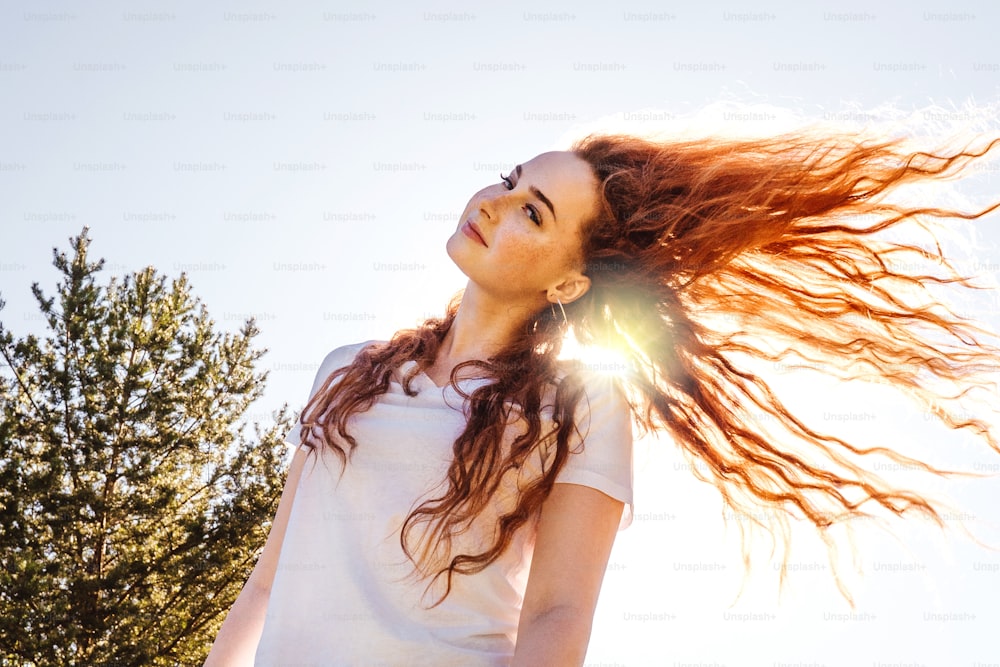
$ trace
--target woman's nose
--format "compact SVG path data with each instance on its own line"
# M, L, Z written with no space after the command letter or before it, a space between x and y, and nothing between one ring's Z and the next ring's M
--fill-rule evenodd
M496 219L496 206L490 197L484 197L480 202L479 208L484 222L491 222Z
M508 193L502 193L484 196L480 203L480 209L489 222L495 222L499 220L505 207L509 205L509 200Z

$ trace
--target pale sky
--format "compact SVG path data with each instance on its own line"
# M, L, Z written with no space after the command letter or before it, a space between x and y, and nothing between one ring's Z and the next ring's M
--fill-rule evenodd
M67 238L90 226L94 255L106 257L109 276L151 265L171 277L183 271L220 326L234 331L247 316L256 316L271 378L255 415L264 420L283 402L300 409L320 361L334 346L389 335L441 310L464 281L443 250L469 197L515 164L567 143L588 127L614 124L641 132L706 126L759 135L801 118L856 124L904 116L932 133L969 121L968 104L1000 103L999 8L991 2L914 2L892 9L861 2L663 3L323 3L73 2L12 0L0 7L0 282L4 325L21 335L42 329L29 289L33 281L54 292L51 249L69 250ZM618 536L595 621L588 665L806 666L913 665L944 667L998 664L1000 557L955 534L945 540L920 520L895 527L901 542L859 526L855 544L863 578L849 574L858 606L853 612L836 592L822 545L802 530L790 559L795 569L780 604L767 544L755 550L759 567L732 608L741 580L737 519L724 537L717 492L695 480L666 441L639 444L636 473L636 522ZM774 372L773 381L790 403L818 425L871 445L888 444L979 472L1000 472L1000 457L967 437L948 433L916 408L871 386L845 387L814 375ZM928 487L955 497L970 528L1000 546L996 479ZM993 215L971 230L963 265L992 282L1000 275L999 219ZM962 192L976 202L998 191L997 160L980 168ZM984 294L968 312L998 326L1000 300ZM737 113L731 101L753 106Z

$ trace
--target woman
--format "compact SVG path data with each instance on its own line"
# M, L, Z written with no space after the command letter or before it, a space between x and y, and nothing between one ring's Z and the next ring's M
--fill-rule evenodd
M876 376L930 406L949 427L972 429L999 449L986 423L948 411L946 397L981 384L963 369L996 364L998 349L981 343L982 331L935 304L929 285L966 281L956 274L932 275L927 266L951 266L931 251L884 237L884 232L929 219L986 215L906 205L887 199L899 186L952 175L1000 142L939 155L907 151L900 140L873 142L801 132L767 140L667 142L615 135L590 135L563 152L542 153L471 197L446 248L469 281L445 316L380 342L338 348L322 363L299 425L287 438L298 447L264 552L220 631L207 664L261 664L579 665L584 659L597 597L615 534L631 520L631 425L667 431L684 451L704 464L691 468L717 486L728 504L739 512L765 505L811 520L820 532L877 504L898 515L912 509L939 518L934 506L915 493L896 489L864 467L865 456L880 455L938 472L889 448L860 448L812 429L789 413L762 379L740 366L747 357L777 361L793 353L846 377ZM569 327L580 342L616 348L627 361L618 381L557 358Z

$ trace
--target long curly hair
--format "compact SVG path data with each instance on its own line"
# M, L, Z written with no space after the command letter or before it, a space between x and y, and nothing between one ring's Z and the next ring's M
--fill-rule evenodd
M953 429L970 429L1000 452L989 423L946 408L951 400L987 383L974 369L997 369L1000 349L987 343L991 333L947 309L932 292L937 285L974 285L946 259L928 224L934 221L978 218L1000 208L1000 202L969 212L892 200L904 186L953 177L1000 144L1000 138L933 152L909 150L904 139L867 139L850 134L802 130L767 139L655 140L620 134L591 134L575 141L570 149L590 164L599 184L601 212L584 226L583 248L591 290L561 311L539 310L504 351L491 359L465 362L452 370L451 383L470 365L494 381L465 394L468 423L454 444L445 493L416 506L405 520L400 538L405 553L434 581L444 575L446 598L454 575L478 572L498 558L518 530L536 516L569 454L577 407L586 390L579 371L557 360L569 326L580 343L616 348L627 360L621 378L639 432L665 431L694 462L693 473L717 487L727 508L753 519L766 506L787 537L787 518L806 518L833 549L827 530L839 522L865 514L872 502L895 514L920 512L943 524L937 507L917 493L896 488L864 465L865 457L880 456L939 475L949 473L889 448L859 446L811 427L789 411L760 376L750 371L743 361L798 358L839 377L874 379L907 393ZM331 447L346 466L357 443L348 430L350 416L368 409L388 388L393 373L405 360L419 363L402 383L406 393L418 368L431 366L458 310L459 294L445 314L362 350L351 364L334 372L303 410L304 445ZM518 478L517 503L501 514L492 538L474 553L451 553L452 538L466 531L503 483L543 447L552 454L533 479ZM515 416L527 425L510 446L502 446L504 431ZM893 240L892 233L917 228L927 231L930 243L922 248L911 236ZM545 429L540 412L547 391L555 393L551 428Z

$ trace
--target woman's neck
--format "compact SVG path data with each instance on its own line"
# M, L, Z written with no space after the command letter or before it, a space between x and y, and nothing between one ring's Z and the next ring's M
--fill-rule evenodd
M532 314L530 308L503 302L485 295L470 283L465 291L454 320L441 345L432 367L425 372L439 385L446 383L454 366L465 361L474 360L485 360L501 351L513 340Z

